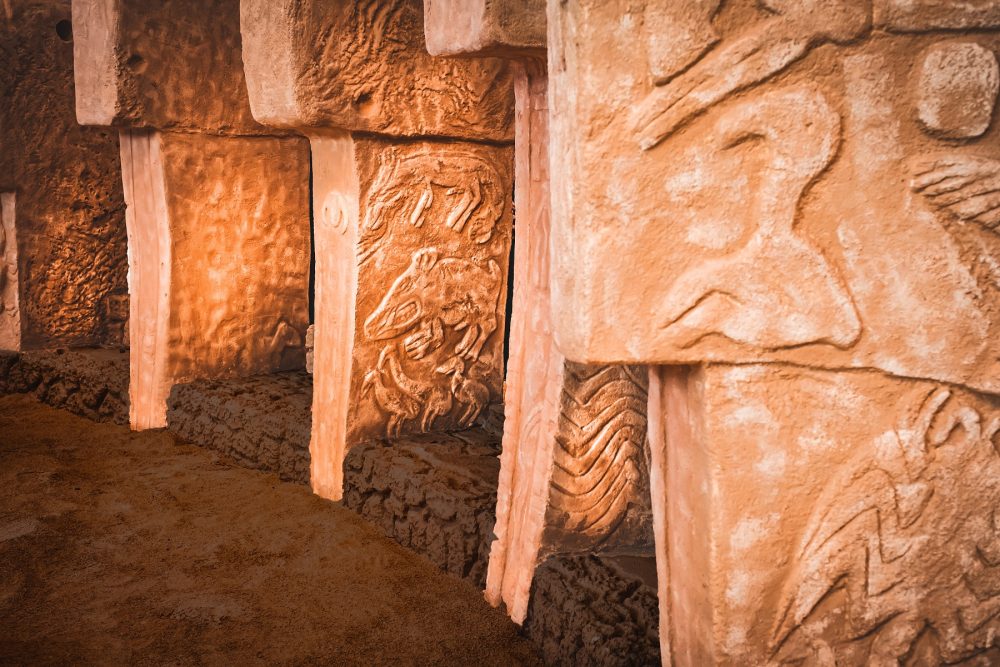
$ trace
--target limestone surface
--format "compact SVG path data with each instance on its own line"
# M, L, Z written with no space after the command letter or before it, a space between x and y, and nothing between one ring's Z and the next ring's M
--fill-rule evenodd
M121 140L132 257L131 275L132 315L130 320L132 348L130 395L133 427L145 428L166 426L166 401L172 385L202 377L236 377L304 366L304 337L308 321L309 247L308 200L308 149L305 140L267 137L230 137L134 130L122 132Z
M72 28L69 0L23 0L5 5L0 25L0 156L0 348L16 350L60 346L120 345L120 327L108 309L113 300L127 298L126 231L117 138L113 131L78 126L73 109L73 54L75 35Z
M996 96L997 2L900 2L832 2L767 2L767 12L745 3L682 2L689 39L696 47L666 70L661 56L676 40L658 40L660 3L550 1L551 84L555 335L567 357L582 362L672 363L782 361L825 368L877 368L892 374L955 383L990 392L999 391L997 293L992 259L1000 249L996 232L996 176L1000 162L1000 129L989 122ZM634 35L641 35L647 48L637 50ZM959 35L942 28L977 28Z

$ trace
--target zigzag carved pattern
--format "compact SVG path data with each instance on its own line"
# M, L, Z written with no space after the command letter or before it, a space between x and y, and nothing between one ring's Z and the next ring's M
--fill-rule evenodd
M584 365L566 362L557 440L552 477L551 503L566 519L565 528L600 538L610 535L622 521L637 491L647 487L648 467L645 453L647 393L648 381L645 372L637 366Z

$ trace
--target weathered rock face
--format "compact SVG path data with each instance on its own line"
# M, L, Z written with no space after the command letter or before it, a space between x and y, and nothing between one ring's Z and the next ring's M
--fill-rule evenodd
M505 400L505 419L497 511L496 540L492 545L486 595L494 606L504 602L513 619L521 624L527 615L536 564L553 554L614 550L653 554L646 436L646 370L637 367L577 364L565 361L551 334L550 301L548 127L547 78L544 64L544 6L539 2L477 3L438 1L425 3L425 31L430 52L464 56L494 54L515 60L515 200L517 208L513 303Z
M132 424L139 428L165 426L166 400L172 385L200 378L245 376L275 370L288 370L304 366L304 337L308 321L309 226L302 214L308 210L308 148L304 139L264 137L230 137L149 131L122 132L122 156L132 249L131 388Z
M171 0L150 3L143 0L75 0L73 8L77 37L75 46L77 87L83 94L77 95L77 116L81 124L192 131L239 135L275 133L255 123L250 110L241 58L238 0L224 0L208 3L198 0Z
M996 275L1000 197L1000 131L991 122L998 93L1000 6L997 2L708 2L646 3L549 0L554 331L560 350L575 362L671 364L653 368L649 385L650 483L656 540L662 658L665 664L937 664L1000 659L995 640L1000 588L996 584L997 428Z
M335 128L400 136L432 136L501 141L512 139L511 74L505 62L493 59L454 61L432 58L426 51L423 38L423 17L419 0L361 0L357 2L323 2L316 0L244 0L241 5L244 60L254 117L265 124L302 130Z
M977 656L987 664L996 659L998 534L997 527L1000 402L961 388L891 377L874 371L830 372L778 365L708 366L695 370L662 370L650 386L657 412L669 418L651 431L654 459L654 507L662 507L668 555L661 569L661 637L672 637L669 650L677 664L800 664L801 659L847 665L892 664L905 658L912 664L949 664Z
M375 438L466 427L501 396L507 274L511 229L512 150L499 144L512 137L511 72L503 61L487 59L452 61L431 58L424 48L421 4L412 0L372 0L356 3L250 1L240 5L245 58L252 113L261 122L307 134L311 141L316 248L316 277L312 484L317 493L335 499L341 496L344 458L347 448Z
M556 335L566 354L581 361L685 363L708 359L738 362L777 360L830 368L869 367L896 374L960 383L988 392L998 391L996 293L991 258L997 251L994 170L1000 163L999 129L988 127L997 94L997 3L891 2L853 2L767 3L772 11L759 10L748 2L678 2L666 11L656 3L576 1L550 4L552 83ZM976 33L941 32L938 28L970 28ZM635 33L643 34L645 49L636 49ZM661 35L661 18L674 27Z
M121 324L115 313L115 302L127 298L127 270L124 210L116 135L112 131L78 126L73 109L73 36L69 0L31 0L8 4L0 15L0 83L0 220L0 349L25 349L56 346L121 345Z
M301 138L268 136L276 133L257 124L251 117L241 59L238 0L210 3L79 0L73 4L78 36L75 48L78 117L82 123L120 126L131 259L131 416L134 429L165 426L166 400L172 385L200 378L236 377L301 367L304 363L304 337L308 321L310 233L308 191L309 160L307 143Z

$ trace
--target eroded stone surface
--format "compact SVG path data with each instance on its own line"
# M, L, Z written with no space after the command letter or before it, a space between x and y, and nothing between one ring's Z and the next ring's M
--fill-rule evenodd
M848 665L889 664L905 659L912 664L940 664L996 656L995 639L998 624L997 531L1000 407L996 399L945 385L896 378L872 371L828 372L774 365L708 366L701 370L663 369L651 383L651 420L660 426L651 430L654 510L657 514L661 627L665 650L678 664L799 664L800 659Z
M530 606L524 626L525 633L540 647L545 664L570 666L585 665L599 666L608 665L635 666L656 664L660 659L657 625L658 616L655 575L651 579L637 571L655 567L646 559L621 559L592 556L561 556L552 558L539 565L534 582Z
M920 120L929 130L948 138L961 139L981 136L989 128L1000 84L1000 67L993 52L973 42L941 42L931 46L923 55L920 67L917 107Z
M312 386L310 375L302 371L287 371L243 378L198 380L172 386L167 403L167 428L179 438L187 442L222 452L243 466L277 473L282 480L307 484L309 480L309 440L311 416Z
M384 139L341 137L312 137L317 261L314 431L312 448L313 486L322 495L338 499L343 456L347 448L368 439L470 426L487 406L500 400L503 368L503 341L511 214L511 149L469 143L424 141L401 144Z
M769 11L727 2L713 15L691 0L690 33L718 37L688 64L665 73L654 39L637 52L634 34L656 29L657 3L551 1L549 46L553 97L553 216L555 333L563 351L577 362L695 363L706 359L738 362L776 360L830 368L873 367L895 374L954 382L989 392L998 391L996 293L992 258L1000 249L993 230L993 176L1000 161L996 127L975 141L958 145L925 133L916 111L920 99L937 94L914 70L926 49L996 49L1000 43L990 31L960 37L934 30L946 14L985 28L997 3L888 3L897 9L920 5L921 33L885 36L872 30L874 14L861 2L768 3ZM955 189L944 201L930 201L940 191L921 189L949 178L949 168L979 175L976 187ZM921 165L930 154L941 157L940 167Z
M242 63L239 24L240 0L220 0L207 4L198 0L174 0L150 3L144 0L73 0L73 18L76 29L74 48L76 62L77 116L82 124L196 131L231 134L274 134L257 123L251 115Z
M128 423L128 352L102 349L71 349L67 350L12 352L0 353L0 393L31 393L42 402L100 422Z
M143 131L122 132L122 151L131 249L132 425L137 428L165 426L166 400L172 385L202 377L231 377L298 368L304 364L303 339L308 322L309 229L307 144L301 139L258 137L239 138Z
M108 301L127 296L126 235L117 139L111 131L79 127L73 112L73 35L69 0L27 0L7 4L0 20L0 136L0 196L4 233L0 278L0 332L0 348L27 349L55 346L117 345L116 326L108 317Z
M335 128L403 136L445 136L476 139L509 140L512 134L511 77L507 65L502 60L478 59L456 61L432 58L425 49L423 34L423 11L419 0L363 0L359 2L244 0L241 4L241 21L247 77L254 117L267 125L296 128Z
M424 0L424 26L427 52L434 56L482 56L491 54L501 57L510 57L516 55L538 55L544 51L546 40L545 0Z

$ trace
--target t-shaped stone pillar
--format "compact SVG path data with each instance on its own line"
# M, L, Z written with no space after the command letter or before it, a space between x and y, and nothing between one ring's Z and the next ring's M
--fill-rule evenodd
M303 339L308 322L309 255L308 146L304 139L276 135L251 117L241 62L238 1L150 3L138 0L74 0L77 115L82 124L119 126L129 236L131 313L130 420L135 429L165 426L166 398L172 385L197 378L236 376L300 367L304 362Z
M316 280L313 427L310 451L312 488L326 498L340 499L346 448L368 439L470 426L487 403L499 400L503 374L503 344L511 218L512 150L507 145L512 135L511 74L502 60L433 60L424 49L421 4L414 0L365 0L358 2L243 0L241 12L245 67L254 117L265 124L295 130L309 136L312 147L316 250Z
M666 364L651 372L649 411L653 508L657 548L662 653L665 664L939 664L971 659L995 662L1000 600L998 508L998 297L995 266L1000 252L1000 131L992 122L999 82L1000 3L891 0L737 3L706 1L549 0L554 328L562 350L575 361Z
M635 366L589 365L567 362L552 339L550 309L548 118L544 2L475 3L456 0L425 1L425 31L431 55L500 55L515 60L515 183L516 225L513 304L505 396L505 416L495 535L490 557L486 595L494 606L504 602L514 621L524 622L536 564L553 553L611 551L639 554L653 551L646 437L646 370Z
M73 32L70 3L65 0L27 0L0 7L0 166L0 349L15 350L50 347L117 346L125 342L118 303L127 300L126 237L117 138L107 129L79 127L73 111Z

